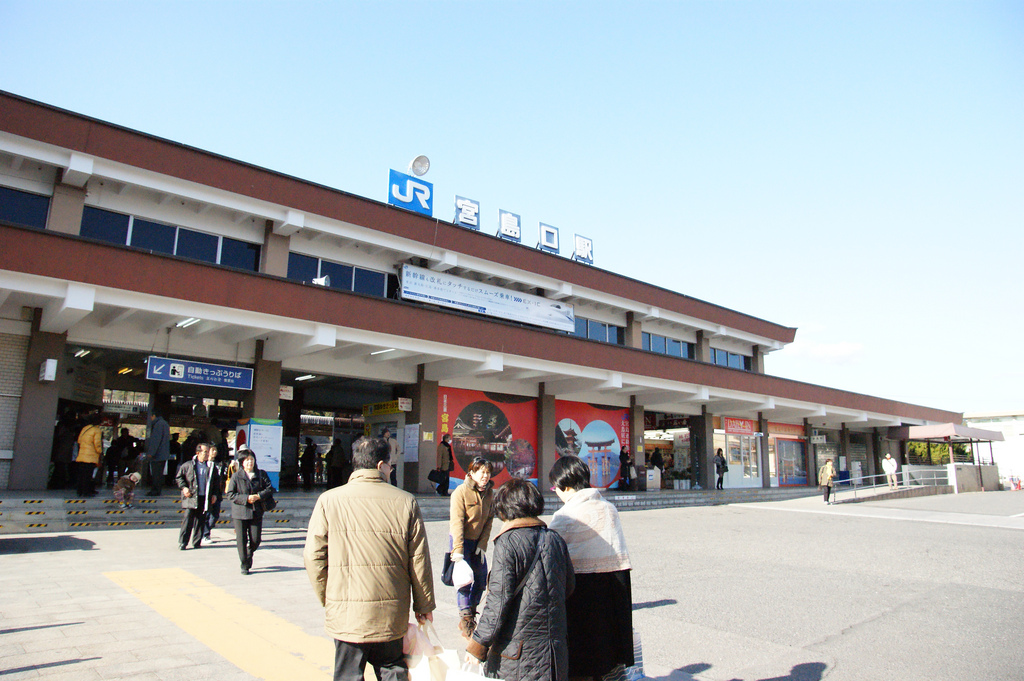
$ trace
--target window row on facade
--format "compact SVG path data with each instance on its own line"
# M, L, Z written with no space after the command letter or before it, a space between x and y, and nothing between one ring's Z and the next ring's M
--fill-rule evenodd
M80 235L113 244L126 245L150 251L255 272L259 271L262 245L86 205L83 211ZM379 297L395 297L398 281L396 275L290 251L288 259L287 279L309 283L319 279L329 288ZM32 228L45 229L49 208L49 197L6 187L0 187L0 221ZM622 326L577 316L573 336L621 346L626 346L626 329ZM653 333L642 332L642 350L685 359L696 359L696 344ZM710 363L748 371L752 371L752 357L711 348Z

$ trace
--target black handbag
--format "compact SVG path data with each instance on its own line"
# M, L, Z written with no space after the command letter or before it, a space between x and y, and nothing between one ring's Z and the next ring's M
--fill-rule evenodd
M429 471L427 476L428 480L437 484L443 484L445 476L444 472L439 469L434 469Z
M448 586L454 586L453 575L454 564L451 559L451 552L445 552L443 559L441 578L442 583Z
M259 502L264 512L270 511L277 507L277 502L273 495L274 490L270 482L269 476L262 470L259 473L261 481L266 489L270 489L270 494L265 497L261 496Z

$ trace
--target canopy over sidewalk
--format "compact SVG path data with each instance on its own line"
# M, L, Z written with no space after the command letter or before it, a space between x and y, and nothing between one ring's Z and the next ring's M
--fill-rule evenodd
M895 427L889 428L889 438L902 440L925 441L958 442L981 442L1004 441L1002 432L969 427L952 423L930 425Z

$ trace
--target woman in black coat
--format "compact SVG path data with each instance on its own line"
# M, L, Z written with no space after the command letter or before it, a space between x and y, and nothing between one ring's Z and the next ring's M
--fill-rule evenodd
M484 675L506 681L568 681L567 625L565 603L574 588L574 573L565 542L539 519L544 507L543 497L532 483L513 477L495 493L494 509L505 525L493 542L494 552L488 583L488 594L479 623L467 644L467 653L484 662Z
M241 566L241 573L247 576L252 566L253 556L261 541L262 523L265 504L272 499L274 490L266 473L256 467L254 454L249 453L242 460L241 468L234 473L228 485L227 494L232 503L232 516L236 534L236 543Z

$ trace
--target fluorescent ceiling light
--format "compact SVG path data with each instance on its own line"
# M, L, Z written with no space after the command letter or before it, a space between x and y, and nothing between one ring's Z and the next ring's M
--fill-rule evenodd
M300 376L295 379L297 381L305 381L317 378L317 376L312 374L308 374L306 375Z
M122 375L127 374L132 372L132 368L126 367L121 369L118 372L119 375Z
M393 348L389 349L386 349L373 352L370 353L371 356L374 356L392 352L396 350Z
M92 351L84 349L81 349L75 353L73 357L80 358L87 356Z
M177 323L176 326L178 328L186 328L195 324L202 320L198 318L190 317Z

